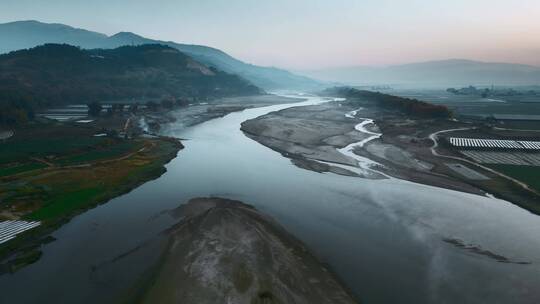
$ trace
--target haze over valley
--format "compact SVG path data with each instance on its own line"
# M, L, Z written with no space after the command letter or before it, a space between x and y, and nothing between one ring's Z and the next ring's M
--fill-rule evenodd
M380 1L191 1L67 1L5 0L0 11L0 287L0 303L469 303L540 303L540 117L539 4L532 0Z
M450 59L439 61L431 61L381 67L372 67L368 66L333 68L300 72L305 75L322 81L354 85L385 85L418 88L445 88L449 86L461 86L476 85L489 86L493 85L510 86L529 86L540 83L540 67L536 66L520 64L485 62L461 59Z

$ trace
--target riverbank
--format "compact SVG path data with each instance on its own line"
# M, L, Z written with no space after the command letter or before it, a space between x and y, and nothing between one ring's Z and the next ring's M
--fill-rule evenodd
M150 283L145 292L139 292L139 302L144 303L216 303L225 301L234 303L357 303L328 269L319 262L300 241L295 238L270 217L260 213L253 207L242 202L218 198L195 198L170 213L181 220L166 232L168 243L153 279L147 279Z
M173 121L175 126L184 128L245 109L289 102L299 100L271 95L227 98L215 100L208 104L201 104L184 107L171 111L142 111L135 115L127 113L115 113L94 118L83 123L42 120L19 128L13 137L0 144L0 220L22 221L39 224L28 231L9 228L1 234L0 241L6 235L7 241L0 243L0 272L13 272L39 259L41 245L52 240L48 235L75 216L136 188L140 185L161 176L165 171L165 164L172 160L183 147L179 140L162 136L149 136L143 132L151 130L146 121L149 117L155 132L160 132L160 125Z
M376 178L383 177L371 171L359 172L350 170L357 165L355 160L341 153L337 149L362 140L369 136L355 131L356 122L343 115L348 112L348 108L338 106L341 102L331 101L324 104L300 107L294 107L265 115L242 123L241 130L249 137L293 160L296 165L319 172L338 172L345 175L361 175L365 177ZM347 165L348 169L338 165Z
M250 96L232 97L210 100L206 102L192 104L188 106L168 111L148 112L141 116L138 122L140 127L147 131L158 133L162 133L168 131L161 128L165 125L173 123L177 127L181 126L185 128L199 124L209 120L219 118L234 112L242 111L247 109L279 104L283 104L301 101L303 99L288 98L270 94L265 95L258 95Z
M438 131L450 129L470 128L474 126L449 119L414 118L408 115L388 109L384 109L367 100L350 99L346 101L335 101L320 105L291 108L269 114L244 122L241 127L247 136L293 160L293 163L303 168L318 172L331 172L344 175L356 175L366 178L377 178L392 177L443 188L485 196L489 194L511 201L535 213L540 213L540 207L537 202L538 196L513 182L489 171L456 158L449 159L432 153L433 140L429 136ZM334 168L339 167L341 172Z
M0 244L0 272L13 272L39 259L41 245L53 240L48 235L77 215L122 194L126 193L146 182L162 175L165 171L165 166L183 147L179 140L163 137L125 139L106 137L94 137L88 129L69 126L50 126L46 128L38 126L17 132L7 148L2 150L6 168L0 177L0 197L1 203L0 216L2 220L15 220L40 223L37 227L13 236L10 240ZM45 138L40 137L46 134Z

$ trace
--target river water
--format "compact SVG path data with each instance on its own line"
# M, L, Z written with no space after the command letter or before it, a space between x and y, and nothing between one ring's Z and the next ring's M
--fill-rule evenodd
M292 105L277 105L238 112L186 129L169 126L166 133L184 139L185 148L167 166L167 171L163 176L105 204L80 215L54 233L56 241L44 246L43 255L39 261L12 275L0 276L0 303L106 303L117 301L156 258L158 242L146 243L176 221L163 211L173 209L190 198L202 196L217 196L241 200L272 216L296 236L307 244L318 257L329 265L363 303L539 303L540 293L540 218L505 201L447 190L394 179L374 180L317 173L297 168L286 158L248 138L239 129L241 122ZM500 263L489 256L478 254L483 249L517 262L527 262L531 264ZM477 249L459 248L443 239L457 239ZM323 99L311 96L308 101L295 105L319 103Z

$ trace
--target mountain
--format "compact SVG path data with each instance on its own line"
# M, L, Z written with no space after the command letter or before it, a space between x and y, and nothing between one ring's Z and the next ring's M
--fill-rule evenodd
M535 85L540 84L540 67L506 63L495 63L456 59L451 60L435 61L390 66L386 67L370 67L366 66L335 68L304 72L308 76L326 81L330 81L356 85L382 85L380 84L419 86L439 86L443 87L454 86L483 85Z
M17 50L30 48L47 43L64 43L77 46L84 46L88 48L99 48L103 40L108 38L106 35L85 30L73 28L62 24L46 24L35 21L18 21L15 22L0 24L0 53L5 53Z
M236 74L267 90L282 89L312 89L320 87L320 83L307 77L293 74L285 70L269 67L263 67L245 63L217 49L205 46L198 45L182 44L170 41L163 41L150 39L128 32L123 32L110 36L61 24L51 24L34 21L18 21L9 23L0 24L0 53L6 53L11 51L33 47L47 43L63 43L81 47L85 49L104 48L114 48L125 45L162 44L175 48L201 62L209 66L213 66L225 72Z
M165 97L216 97L259 94L261 90L242 78L202 64L174 48L157 44L150 44L138 46L125 46L114 49L99 49L85 50L65 44L46 44L34 48L11 52L0 56L0 123L8 124L10 119L23 120L18 116L31 113L35 108L60 104L87 103L94 101L126 99L134 99L141 102L147 99L159 99Z

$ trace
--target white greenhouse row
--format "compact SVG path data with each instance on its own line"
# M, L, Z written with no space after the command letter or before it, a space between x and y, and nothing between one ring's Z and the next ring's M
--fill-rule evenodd
M9 221L4 221L0 222L0 244L8 241L16 237L16 235L40 225L40 222L33 222L19 221L11 220Z
M463 138L455 138L453 137L449 139L451 145L458 147L481 148L507 149L537 150L540 150L540 142L534 141L523 141L505 140L485 139Z

